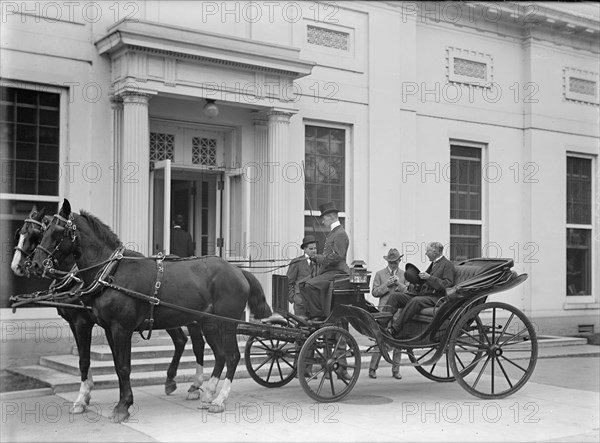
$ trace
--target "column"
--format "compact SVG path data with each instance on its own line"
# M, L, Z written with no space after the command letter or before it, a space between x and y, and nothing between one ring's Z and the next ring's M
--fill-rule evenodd
M121 177L120 170L122 164L121 155L123 147L123 100L117 96L111 97L111 106L113 113L113 150L112 169L116 179L113 179L113 216L112 225L114 232L120 235L121 190Z
M271 110L266 113L268 120L267 126L268 130L267 141L267 160L263 172L263 176L267 186L267 201L268 213L266 246L268 257L277 260L285 259L284 247L290 242L288 228L289 224L288 183L284 177L287 160L287 150L291 145L289 138L289 126L291 113L283 111Z
M121 175L120 180L121 196L120 209L119 236L124 245L145 255L151 254L148 247L149 229L149 123L148 110L150 94L129 91L125 91L121 96L123 100L123 130L120 171Z
M269 258L266 254L265 244L267 241L267 233L268 231L267 220L262 217L268 217L269 212L268 201L268 193L267 180L265 180L265 165L268 160L268 117L261 113L256 113L253 115L254 125L254 164L246 169L248 174L247 180L252 184L252 201L249 206L253 215L251 217L251 244L245 245L251 256L246 258L265 260ZM262 272L255 275L264 289L266 297L270 304L272 299L272 273Z

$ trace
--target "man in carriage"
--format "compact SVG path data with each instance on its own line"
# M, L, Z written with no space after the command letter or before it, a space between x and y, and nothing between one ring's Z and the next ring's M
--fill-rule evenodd
M318 206L321 213L321 223L330 229L325 241L322 254L315 254L310 258L318 264L318 271L316 276L306 281L301 290L304 299L306 311L308 318L320 320L324 319L326 307L324 305L324 301L328 299L327 294L331 289L331 283L336 275L349 273L349 269L346 261L347 252L349 244L349 238L344 228L341 224L338 217L338 210L333 202L329 202Z
M393 336L398 336L402 327L412 318L419 313L423 308L436 306L440 298L446 295L446 289L454 285L456 272L454 266L443 254L443 245L439 242L432 242L427 245L427 250L426 254L431 262L426 271L417 274L411 273L408 264L406 275L408 280L418 288L413 297L407 301L404 294L392 294L388 301L388 309L395 313L402 308L402 310L399 315L394 315L388 331ZM412 265L413 270L417 269Z

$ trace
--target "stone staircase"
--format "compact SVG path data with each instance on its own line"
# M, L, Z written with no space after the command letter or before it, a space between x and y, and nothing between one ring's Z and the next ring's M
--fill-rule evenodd
M172 357L174 348L171 340L166 331L153 331L152 340L143 340L136 334L132 343L132 361L131 382L133 387L138 386L164 384L167 369ZM55 393L77 391L80 385L77 348L74 346L71 354L40 357L39 364L33 365L7 368L12 372L32 377L48 384ZM91 346L91 368L96 389L111 388L118 388L118 379L115 372L110 347L106 344L96 344ZM539 336L538 340L539 346L539 358L546 358L561 355L569 355L569 348L577 355L577 350L587 343L586 338L547 336ZM196 365L191 342L189 338L181 359L176 380L179 391L188 389L194 377ZM368 367L371 355L366 351L373 343L367 338L356 333L355 337L361 350L363 371ZM238 335L241 358L234 378L250 378L245 366L244 352L247 336ZM206 344L204 378L208 379L214 365L214 358L211 348ZM380 366L384 367L390 364L382 360Z
M172 341L166 331L153 331L152 337L149 341L143 340L136 334L132 342L131 379L132 386L138 386L164 383L166 378L166 372L173 356L174 348ZM40 357L39 364L33 365L7 368L9 371L37 379L50 385L54 392L78 391L80 383L78 348L74 345L72 354L44 356ZM91 370L94 383L96 389L118 387L118 380L114 367L111 350L108 344L93 344L91 348ZM191 342L189 338L179 365L176 380L180 389L188 388L195 374L196 368L196 362ZM244 378L249 377L245 367L244 352L247 336L238 336L241 359L236 372L236 378ZM206 344L204 357L205 369L205 379L209 377L214 365L214 356L210 347Z

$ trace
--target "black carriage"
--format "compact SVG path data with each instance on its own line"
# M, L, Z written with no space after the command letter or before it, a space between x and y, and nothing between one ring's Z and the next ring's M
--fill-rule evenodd
M411 366L427 378L440 382L456 381L466 390L479 398L502 398L517 392L531 377L537 361L538 347L535 330L530 320L518 309L506 303L487 300L490 295L513 288L527 279L527 274L518 275L512 269L514 260L479 258L461 262L456 265L456 283L435 307L426 308L405 326L405 332L409 332L409 338L398 339L387 334L386 325L393 314L381 312L363 297L369 290L369 279L361 272L341 276L333 284L330 303L331 311L324 322L308 321L286 312L278 312L282 317L267 319L257 326L239 325L239 332L249 335L245 350L246 367L251 377L264 387L279 387L291 382L296 376L307 394L316 401L325 402L337 401L343 398L352 390L358 379L361 368L361 353L358 343L347 327L348 323L362 335L368 337L373 343L367 351L377 347L385 360L391 363L390 351L398 348L408 355Z

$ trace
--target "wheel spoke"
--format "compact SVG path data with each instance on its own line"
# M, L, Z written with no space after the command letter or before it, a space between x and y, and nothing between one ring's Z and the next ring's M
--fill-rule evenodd
M511 389L513 388L513 385L511 381L509 376L505 370L499 358L497 357L496 356L496 360L505 378ZM492 374L492 379L494 376L494 374Z
M499 343L507 330L511 322L515 315L516 314L512 313L511 314L509 318L506 322L504 327L497 340L497 341L494 342L494 344Z

